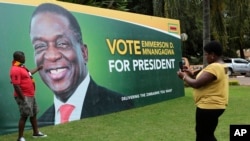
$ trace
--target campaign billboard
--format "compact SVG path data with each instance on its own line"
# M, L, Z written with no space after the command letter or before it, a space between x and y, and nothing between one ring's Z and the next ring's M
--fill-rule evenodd
M0 14L1 12L0 37L1 41L0 48L1 63L0 88L0 104L1 108L0 121L0 134L3 134L17 131L17 124L20 116L17 104L13 95L14 90L10 78L10 69L12 65L13 55L14 51L24 51L26 59L25 66L30 69L34 68L41 65L43 69L33 75L36 85L36 91L35 95L39 110L37 118L40 126L61 124L60 119L60 106L64 104L73 104L75 109L70 116L69 121L77 120L85 118L97 116L152 104L184 96L184 89L183 82L177 77L176 73L179 68L178 64L181 60L181 46L179 20L149 16L119 11L67 3L54 1L41 1L43 0L31 1L26 0L20 1L16 0L4 1L0 1ZM30 128L30 124L27 121L26 128Z

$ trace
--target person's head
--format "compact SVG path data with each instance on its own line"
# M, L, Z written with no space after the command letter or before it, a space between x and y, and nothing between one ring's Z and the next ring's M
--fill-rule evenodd
M209 64L214 62L221 58L223 51L223 49L220 43L216 41L212 41L208 43L204 46L204 48L206 59L208 63Z
M24 52L20 51L15 51L13 54L13 60L16 61L20 62L21 63L25 63L25 56Z
M80 84L87 74L87 68L86 64L88 59L88 54L87 49L83 41L80 27L76 19L70 12L63 8L54 4L46 3L38 6L33 13L30 24L30 36L32 44L34 48L35 54L35 61L38 66L43 65L43 70L39 72L42 79L49 88L55 93L57 97L64 101L65 101L70 97L77 87Z

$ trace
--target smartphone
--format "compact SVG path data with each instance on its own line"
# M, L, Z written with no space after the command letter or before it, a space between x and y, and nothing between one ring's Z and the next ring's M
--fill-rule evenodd
M182 72L183 70L183 61L180 61L179 63L179 67L181 70Z

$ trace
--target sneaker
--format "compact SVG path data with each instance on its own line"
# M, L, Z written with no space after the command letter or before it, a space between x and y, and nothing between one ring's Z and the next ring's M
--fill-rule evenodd
M39 133L35 135L34 133L33 136L35 138L40 138L47 137L47 135L42 133L43 132L39 132Z
M18 141L26 141L24 137L22 137L17 140Z

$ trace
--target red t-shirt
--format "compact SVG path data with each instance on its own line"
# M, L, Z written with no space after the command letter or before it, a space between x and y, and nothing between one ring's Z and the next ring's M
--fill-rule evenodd
M12 66L10 70L10 74L11 82L12 84L19 85L24 96L28 96L30 97L34 96L35 92L35 88L33 83L34 83L30 76L29 72L23 67L17 66ZM15 97L18 96L16 92L14 90L14 95Z

